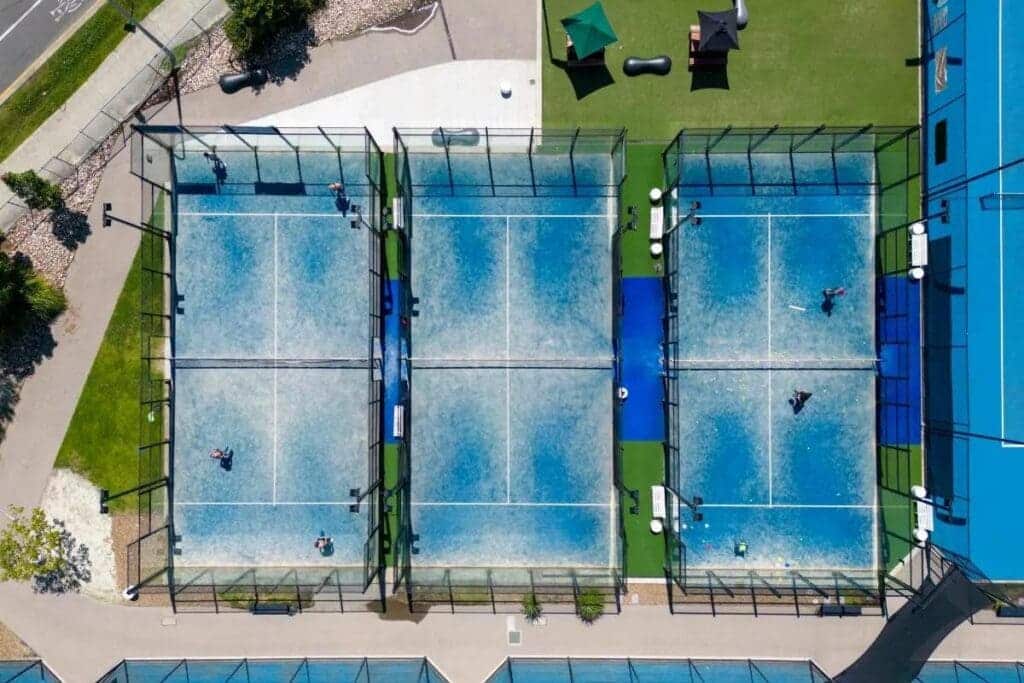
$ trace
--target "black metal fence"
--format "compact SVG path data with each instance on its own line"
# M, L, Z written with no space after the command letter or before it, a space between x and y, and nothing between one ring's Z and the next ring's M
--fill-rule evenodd
M402 591L411 611L424 611L434 608L464 611L511 612L520 610L523 596L532 593L551 611L575 612L581 591L595 592L618 612L626 538L620 509L628 492L622 487L619 439L619 399L613 395L613 479L619 493L616 564L608 569L516 567L438 567L414 566L415 543L419 540L412 521L410 486L413 437L408 426L415 406L411 388L411 324L414 315L411 285L411 253L414 235L413 197L460 196L483 197L529 197L614 196L616 216L620 215L621 190L625 175L626 131L576 131L464 129L457 131L439 128L432 130L394 130L396 197L392 209L399 242L398 273L401 283L399 308L401 320L400 394L397 398L399 430L397 483L388 502L396 509L397 527L393 542L395 570L392 591ZM621 293L621 228L617 225L612 240L612 278L614 370L613 393L619 384ZM583 155L608 155L612 161L610 175L599 180L581 170ZM435 162L443 155L445 164L429 163L430 170L440 166L445 170L438 177L418 165L426 159Z
M921 443L919 401L912 396L913 387L920 387L919 364L910 361L920 350L920 340L913 323L919 311L908 287L886 282L886 276L901 276L904 286L908 269L908 225L919 217L920 140L918 127L796 128L767 127L682 130L663 153L666 188L665 284L665 395L667 518L666 550L671 606L675 612L746 613L881 613L884 609L886 559L910 551L912 443ZM872 571L811 571L734 570L687 567L687 549L678 532L679 519L691 501L682 495L679 463L684 454L678 427L682 403L679 381L679 274L682 268L679 226L690 217L685 207L679 208L680 198L690 195L834 195L858 193L876 195L877 276L878 348L885 348L888 362L880 363L876 384L880 472L892 470L892 477L879 477L884 494L897 498L903 518L881 534L891 533L896 539L880 552L882 565ZM875 173L870 181L844 171L843 157L854 154L871 158ZM829 159L827 164L808 163L811 154ZM748 158L745 170L734 163L737 155ZM761 155L774 155L769 163L762 163Z
M286 605L291 611L383 610L385 561L383 543L383 359L382 355L384 280L383 235L383 155L367 129L137 126L132 141L131 168L142 184L141 253L140 331L141 341L139 485L130 491L112 494L111 500L130 494L137 499L139 537L128 546L128 587L137 593L168 594L175 609L193 611L251 610L267 604ZM259 154L323 154L336 156L340 169L343 155L357 154L364 171L360 178L345 179L347 184L367 187L367 208L358 217L367 229L369 303L366 354L368 421L367 485L353 492L352 506L367 506L367 528L361 567L334 567L321 570L281 567L237 568L175 567L173 558L176 539L173 520L174 472L174 327L176 305L174 240L177 222L177 164L187 155L220 148L221 152L243 149L255 155L255 177L234 181L251 183L254 191L271 192L280 183L260 185ZM296 165L299 182L320 184L326 179L302 174L301 164ZM375 582L377 591L366 594Z

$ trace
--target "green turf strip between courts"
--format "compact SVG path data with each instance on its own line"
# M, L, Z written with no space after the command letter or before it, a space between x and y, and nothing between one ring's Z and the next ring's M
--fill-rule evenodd
M384 521L385 525L385 534L386 562L387 566L394 566L395 558L394 554L399 528L398 507L395 498L385 501L391 508ZM392 491L398 483L399 473L399 445L394 443L385 443L383 457L384 488Z
M659 143L627 143L626 178L623 188L621 202L622 214L621 219L623 226L628 222L627 209L631 205L637 207L638 218L636 230L624 230L622 240L622 273L624 277L649 276L661 276L662 259L652 259L649 248L650 210L651 205L648 194L652 187L664 188L664 168L661 154L669 142Z
M921 484L923 479L922 450L920 445L895 447L879 446L879 495L881 562L886 571L891 571L911 550L911 537L913 521L913 503L909 496L911 486Z
M622 476L624 487L639 490L639 515L632 515L629 511L629 498L624 499L622 511L626 538L626 554L624 571L627 578L663 578L665 553L664 534L652 535L649 526L652 515L652 505L651 486L664 484L664 448L662 442L650 441L630 441L622 443Z

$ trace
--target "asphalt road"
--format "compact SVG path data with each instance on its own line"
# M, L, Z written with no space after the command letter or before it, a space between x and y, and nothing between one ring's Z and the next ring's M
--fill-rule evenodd
M58 38L77 17L92 5L103 0L0 0L0 92L2 92Z

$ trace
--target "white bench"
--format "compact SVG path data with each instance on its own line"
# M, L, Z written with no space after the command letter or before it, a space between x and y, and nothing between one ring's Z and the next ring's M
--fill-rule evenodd
M664 232L664 212L662 206L652 206L650 212L650 241L659 241L663 238Z
M660 485L654 485L651 487L652 503L652 517L656 519L664 519L666 514L666 504L665 487Z

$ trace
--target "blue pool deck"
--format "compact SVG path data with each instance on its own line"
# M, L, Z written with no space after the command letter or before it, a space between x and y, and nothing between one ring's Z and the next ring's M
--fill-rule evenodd
M283 195L281 188L256 183L293 183L301 172L304 180L339 174L338 157L332 154L306 154L298 166L295 155L261 155L258 167L250 153L220 151L228 169L227 181L213 192L200 187L212 177L208 161L195 152L178 161L177 225L173 248L176 293L173 379L175 390L173 457L175 533L181 537L175 562L180 567L283 566L361 566L367 530L366 507L350 513L350 490L368 485L369 227L353 221L354 210L340 211L323 181ZM208 454L216 446L235 451L231 471L224 470ZM366 204L365 175L361 186L354 179L346 188L352 204ZM323 532L334 539L334 554L321 557L312 541Z
M613 405L612 290L611 239L615 224L612 196L554 197L478 196L474 186L452 188L435 183L434 177L443 177L444 156L418 159L413 171L411 292L415 303L411 326L411 497L413 533L417 534L415 565L422 567L615 567L617 509L612 485ZM609 157L581 157L576 162L578 176L606 180L611 174ZM513 178L525 155L497 158L496 177ZM467 164L464 178L468 183L487 171L485 158L482 169Z
M873 179L873 162L869 155L850 155L837 162L844 187L797 193L782 187L705 186L695 172L677 200L684 213L692 200L700 200L701 225L684 224L671 236L669 248L676 250L679 265L676 279L678 348L669 356L679 381L681 410L677 428L680 447L678 482L682 496L703 498L703 520L695 521L688 507L680 507L680 530L688 569L829 569L872 570L877 566L876 527L874 198L863 185ZM715 182L737 182L749 175L747 155L713 155ZM829 155L803 154L799 161L804 176L834 177ZM771 155L754 155L759 180L773 179ZM823 289L845 287L845 296L837 297L830 316L823 307ZM788 402L796 389L813 395L798 414ZM736 551L741 542L748 547L745 556Z

